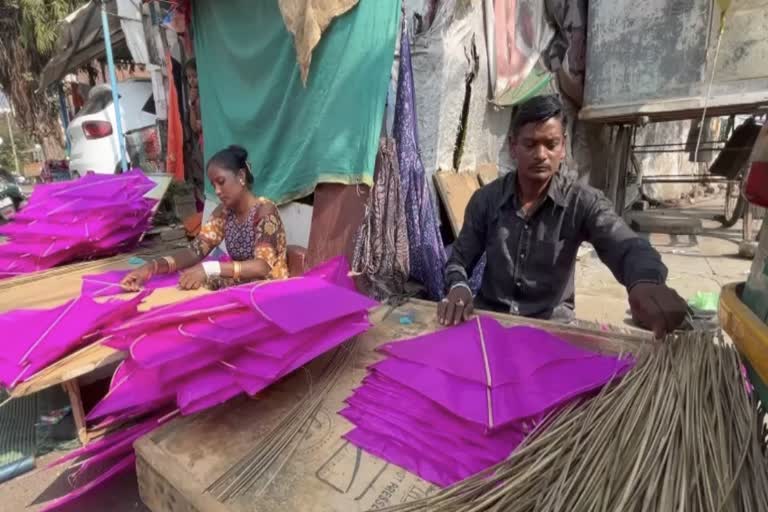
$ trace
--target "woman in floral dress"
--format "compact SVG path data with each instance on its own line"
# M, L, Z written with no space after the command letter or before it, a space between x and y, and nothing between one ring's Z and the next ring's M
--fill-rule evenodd
M254 280L288 278L285 230L276 205L268 199L257 197L250 191L253 178L247 159L247 151L239 146L229 146L212 157L208 163L207 173L218 198L221 202L190 247L151 261L127 275L121 283L126 290L136 291L155 274L181 271L179 286L183 289L196 289L202 286L217 288ZM224 241L232 262L203 261L209 253Z

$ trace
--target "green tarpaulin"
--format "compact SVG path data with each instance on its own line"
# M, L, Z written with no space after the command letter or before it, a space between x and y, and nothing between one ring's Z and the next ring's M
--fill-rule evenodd
M317 183L371 184L393 59L400 12L400 0L363 0L349 12L333 21L313 53L307 88L302 85L292 36L286 29L276 0L195 0L193 14L206 161L217 151L231 144L240 144L247 148L255 179L254 192L281 203L312 193Z

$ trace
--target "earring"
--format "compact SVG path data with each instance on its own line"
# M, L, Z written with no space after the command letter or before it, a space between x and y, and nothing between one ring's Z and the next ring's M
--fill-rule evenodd
M241 179L240 182L241 186L245 186L245 180Z

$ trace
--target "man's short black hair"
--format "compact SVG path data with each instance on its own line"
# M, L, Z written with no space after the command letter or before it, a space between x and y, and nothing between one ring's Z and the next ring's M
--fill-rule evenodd
M561 100L556 95L544 95L542 96L535 96L518 105L510 127L510 136L516 137L524 125L532 123L541 123L553 118L559 119L565 128L565 117Z

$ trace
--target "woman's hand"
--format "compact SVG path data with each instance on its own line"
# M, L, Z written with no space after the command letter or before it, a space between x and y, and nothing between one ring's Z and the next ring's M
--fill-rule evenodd
M207 276L201 264L198 264L190 268L181 272L179 283L179 287L184 290L194 290L204 286L207 280Z
M121 280L120 285L125 291L134 292L139 291L142 287L152 276L152 271L149 265L145 264L129 273Z

